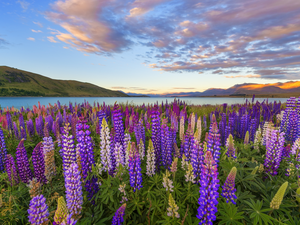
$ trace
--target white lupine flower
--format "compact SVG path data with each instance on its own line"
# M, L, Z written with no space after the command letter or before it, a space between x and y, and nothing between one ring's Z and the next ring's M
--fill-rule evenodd
M106 121L103 117L101 132L100 133L100 140L101 138L100 146L101 150L100 150L102 169L103 167L103 171L110 171L112 168L111 156L110 141L110 134L108 126Z
M155 173L155 155L152 141L150 139L149 144L149 146L147 152L147 170L146 174L149 176L153 176Z

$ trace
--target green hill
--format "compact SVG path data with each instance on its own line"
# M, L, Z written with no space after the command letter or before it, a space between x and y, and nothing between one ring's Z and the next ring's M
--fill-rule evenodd
M5 66L0 66L0 96L43 96L78 97L129 97L126 94L118 91L114 91L107 89L88 83L80 82L72 80L57 80L53 79L37 74L13 68Z

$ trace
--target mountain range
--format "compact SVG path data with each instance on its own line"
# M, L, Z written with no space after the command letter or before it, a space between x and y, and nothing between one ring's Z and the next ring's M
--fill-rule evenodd
M147 96L152 97L203 97L220 96L218 97L225 96L249 96L254 94L259 96L260 95L269 96L273 95L275 97L285 96L291 94L300 94L300 81L292 81L288 82L282 83L259 84L251 83L237 84L227 89L215 88L211 88L206 90L202 92L180 92L160 94L146 94ZM133 93L126 93L127 95L132 96L137 96L143 94Z
M21 70L15 68L4 66L0 66L0 96L43 96L48 97L52 96L67 97L128 97L128 95L122 92L118 91L114 91L97 86L93 84L71 80L57 80L46 77L39 74L33 73L27 71Z

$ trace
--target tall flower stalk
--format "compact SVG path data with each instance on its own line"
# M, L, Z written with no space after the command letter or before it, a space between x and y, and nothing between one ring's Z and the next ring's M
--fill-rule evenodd
M222 187L222 193L221 195L225 198L227 203L230 201L234 204L236 204L235 199L237 198L235 194L236 191L235 186L235 179L237 171L236 167L233 167L230 172L223 186ZM258 170L258 167L257 168Z
M101 167L103 171L108 172L112 169L111 155L111 151L110 146L111 145L110 140L110 133L109 128L105 119L103 117L100 133L100 149L101 163Z
M11 186L14 186L18 184L19 183L19 179L17 171L15 164L14 159L11 154L8 154L6 158L6 165L5 163L6 169L10 183Z
M37 180L38 181L42 183L46 183L47 181L46 177L45 176L45 166L44 159L41 147L41 142L37 144L33 151L32 156L32 161L34 169L34 173Z
M142 178L141 167L141 163L139 155L139 153L135 147L135 143L133 141L129 155L129 168L130 184L133 189L134 193L137 189L139 190L143 187L142 184Z
M62 143L63 161L63 167L64 173L69 168L72 163L76 162L76 153L73 136L70 132L71 128L69 123L66 123L64 127L62 138Z
M152 141L150 139L149 142L149 146L147 150L147 170L146 174L149 176L153 176L155 173L155 154Z
M205 157L202 167L200 185L200 196L198 202L199 206L198 211L197 218L201 220L199 224L213 224L213 223L216 219L217 207L219 194L218 192L219 184L217 168L217 164L213 158L211 151L207 151Z
M31 199L28 211L29 216L28 217L29 221L32 225L41 224L47 224L48 220L49 213L47 204L46 203L46 199L43 195L39 195Z
M31 179L32 181L33 176L32 172L29 166L29 162L28 160L27 153L24 146L24 139L22 139L19 144L17 148L16 154L16 158L18 169L19 174L20 178L23 183L28 183Z

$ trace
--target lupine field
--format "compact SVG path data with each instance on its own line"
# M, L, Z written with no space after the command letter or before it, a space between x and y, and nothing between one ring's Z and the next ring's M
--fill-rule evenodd
M300 158L300 99L291 97L286 104L263 102L248 101L244 104L228 105L190 105L175 99L172 103L164 102L153 105L102 105L89 103L62 105L58 102L53 105L43 106L39 104L31 109L2 108L0 114L0 224L126 224L225 224L230 225L259 224L280 224L295 225L300 224L300 182L299 178Z

